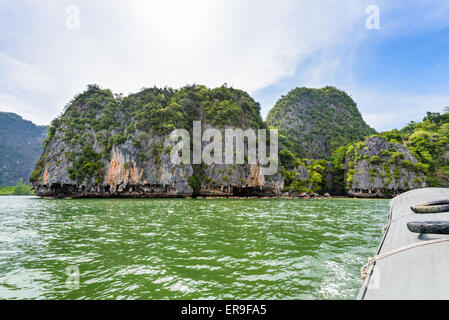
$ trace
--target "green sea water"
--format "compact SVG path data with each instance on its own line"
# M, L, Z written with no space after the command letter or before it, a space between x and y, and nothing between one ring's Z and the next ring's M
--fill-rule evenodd
M295 200L291 199L106 199L50 200L34 197L0 196L0 299L250 299L354 299L361 285L360 268L375 251L381 238L381 228L386 222L389 200L330 199Z

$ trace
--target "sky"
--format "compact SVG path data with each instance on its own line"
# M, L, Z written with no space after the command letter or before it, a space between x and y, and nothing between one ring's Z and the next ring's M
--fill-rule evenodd
M169 0L159 1L137 0L130 1L120 0L0 0L0 111L14 112L38 124L48 124L61 113L65 105L89 84L97 84L116 93L128 94L152 86L177 88L193 83L216 87L224 83L249 92L261 105L261 111L264 118L279 98L295 87L320 88L329 84L345 91L355 100L366 122L379 131L401 128L410 121L420 121L428 111L441 112L449 103L449 1L419 0L400 1L352 0L213 0Z

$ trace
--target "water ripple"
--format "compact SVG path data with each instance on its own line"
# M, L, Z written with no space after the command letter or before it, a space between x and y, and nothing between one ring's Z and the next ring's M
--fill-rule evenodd
M380 229L385 222L388 200L327 199L319 200L262 199L252 200L214 199L111 199L49 200L32 197L2 197L0 204L0 298L89 299L351 299L355 297L360 286L359 273L360 266L374 251L381 236ZM76 267L79 271L79 288L69 288L67 282L71 275L67 268Z

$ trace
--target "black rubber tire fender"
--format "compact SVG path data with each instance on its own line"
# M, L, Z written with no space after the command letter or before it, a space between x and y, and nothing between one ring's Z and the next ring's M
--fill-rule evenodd
M411 206L411 210L419 214L439 213L442 212L449 212L449 199L445 200L432 201L414 205Z
M414 221L407 223L407 228L412 232L417 233L438 234L449 234L449 221L422 221L420 222Z

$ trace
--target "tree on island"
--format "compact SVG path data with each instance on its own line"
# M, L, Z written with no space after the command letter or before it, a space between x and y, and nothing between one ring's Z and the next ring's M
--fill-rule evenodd
M30 186L23 183L23 179L21 177L18 182L16 184L14 188L13 194L16 195L32 195L33 193L33 192L30 188Z

